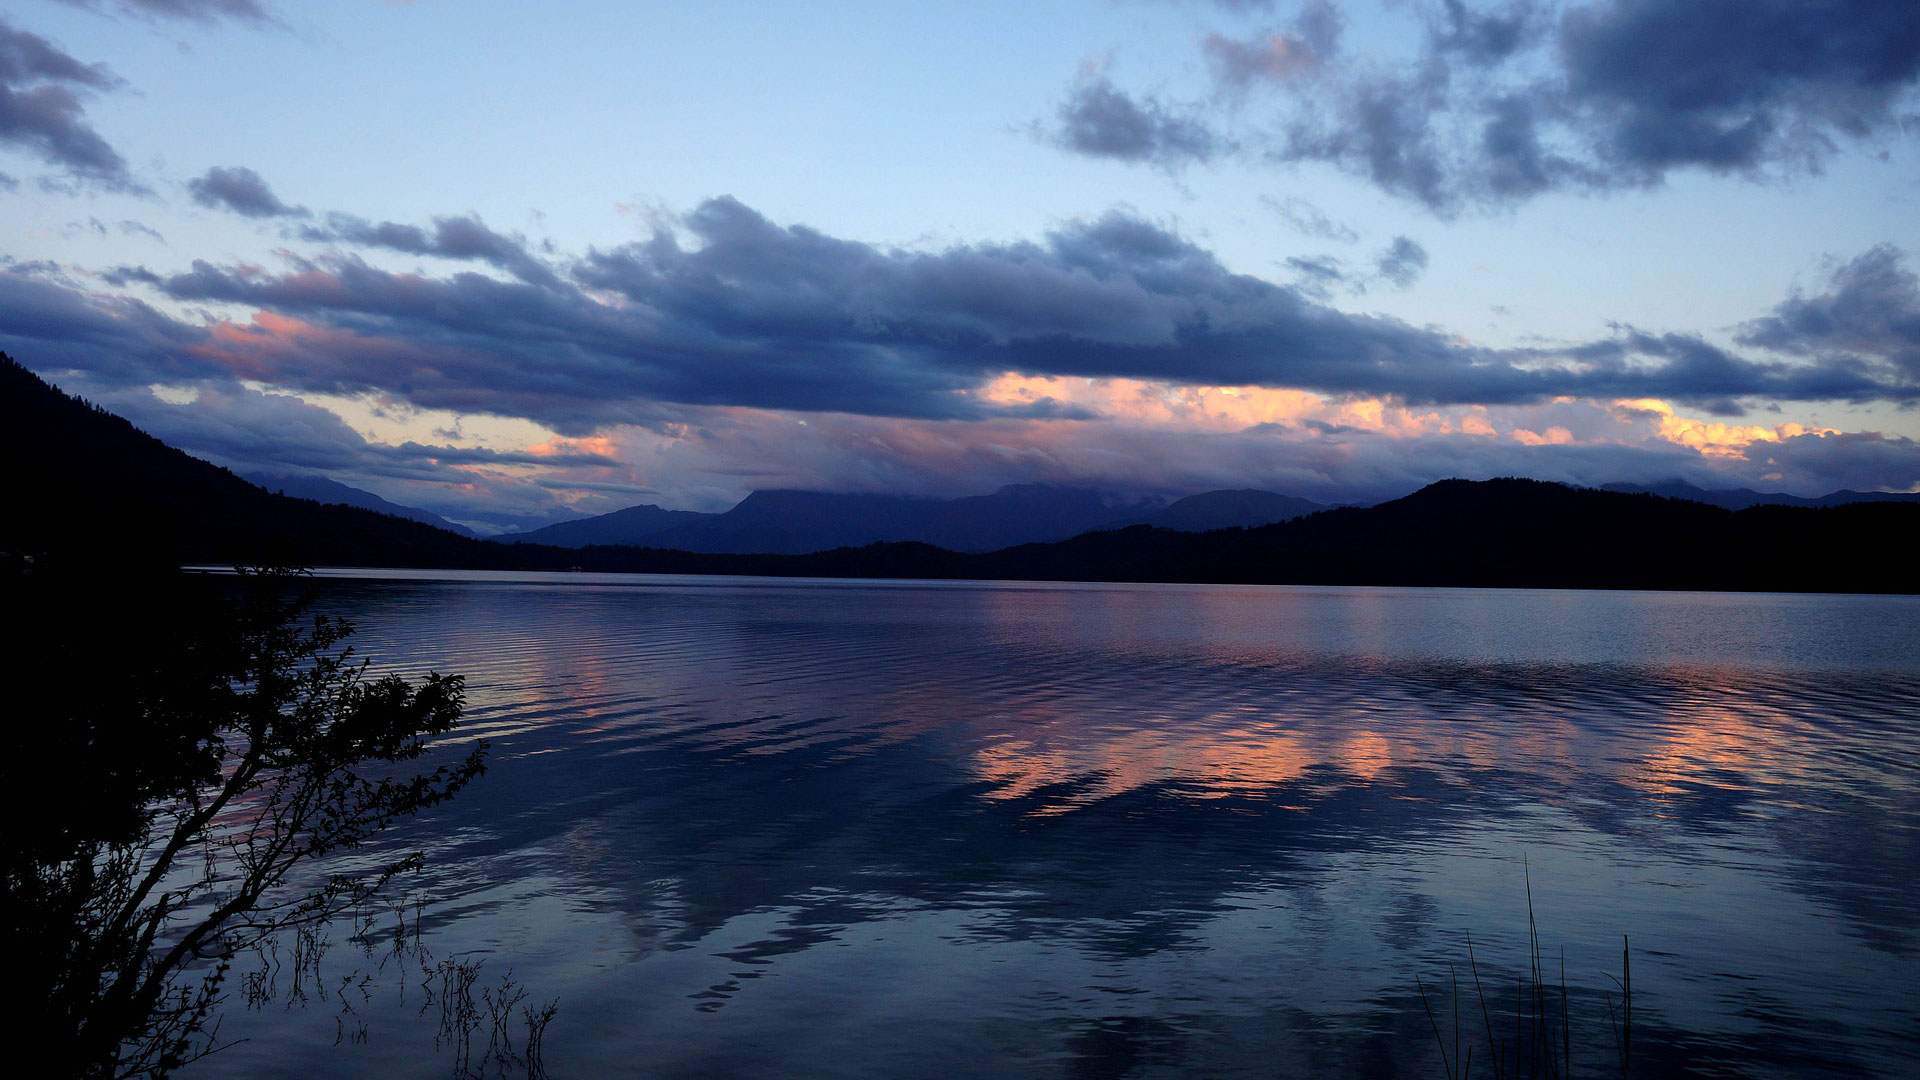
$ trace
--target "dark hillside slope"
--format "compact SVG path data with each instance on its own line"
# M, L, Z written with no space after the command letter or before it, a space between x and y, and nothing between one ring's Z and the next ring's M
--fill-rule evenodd
M1736 512L1692 502L1575 488L1532 480L1504 479L1483 482L1445 481L1377 507L1336 509L1261 528L1186 535L1145 527L1086 535L1057 545L1029 545L979 557L976 576L1043 579L1204 581L1250 583L1920 592L1920 506L1909 503L1865 503L1827 508L1756 507Z
M0 525L0 549L27 554L58 553L99 559L228 562L277 561L300 565L506 566L499 547L386 514L272 494L225 470L176 450L117 416L63 393L0 353L0 451L12 471L8 511Z

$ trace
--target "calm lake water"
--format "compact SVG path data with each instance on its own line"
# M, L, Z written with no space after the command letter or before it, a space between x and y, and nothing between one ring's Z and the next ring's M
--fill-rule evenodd
M1920 597L836 581L602 576L324 573L321 607L357 623L356 648L384 670L463 672L470 680L466 732L493 741L489 773L394 841L429 850L425 945L475 959L561 1005L544 1045L556 1077L856 1077L1445 1076L1419 985L1451 1037L1451 969L1467 980L1469 933L1499 1029L1527 954L1528 894L1555 983L1564 964L1575 1056L1584 1075L1619 1075L1606 1004L1630 937L1635 1076L1913 1076L1920 1073ZM376 989L359 1007L369 1038L341 1046L331 1008L230 1009L225 1033L252 1039L189 1070L202 1076L447 1075L417 988ZM1470 982L1461 986L1463 1041L1474 1035L1476 1075L1492 1075Z

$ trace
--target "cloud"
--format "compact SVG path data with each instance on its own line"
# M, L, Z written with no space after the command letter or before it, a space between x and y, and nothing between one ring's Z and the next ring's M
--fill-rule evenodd
M1833 271L1828 292L1812 297L1796 295L1779 305L1773 314L1748 323L1738 336L1741 343L1798 355L1849 358L1855 364L1878 359L1892 364L1910 377L1920 379L1920 279L1904 265L1904 254L1890 245L1880 245Z
M86 292L52 268L11 264L0 270L0 349L41 370L66 369L94 372L115 381L143 383L225 377L223 369L196 356L191 350L208 338L206 329L184 324L136 299L116 294Z
M309 226L301 230L302 239L320 242L334 242L458 260L476 260L495 266L528 283L551 287L560 285L555 273L531 252L523 239L496 233L474 215L433 218L431 228L388 222L375 223L353 215L334 213L328 215L324 227Z
M0 17L0 144L15 145L66 171L77 180L115 190L140 191L131 178L124 159L87 123L81 97L88 92L117 89L122 82L103 65L83 63L42 37L19 29Z
M556 488L622 471L618 460L601 453L542 453L452 445L425 445L411 440L391 445L366 438L330 409L285 394L260 392L229 380L207 380L183 395L158 396L145 385L125 385L66 374L57 380L62 388L104 406L175 446L240 473L297 471L322 474L379 492L402 503L491 518L547 514L562 507ZM519 466L539 466L539 478L527 477Z
M1204 122L1180 114L1152 97L1136 98L1118 90L1104 75L1081 79L1057 111L1057 126L1050 134L1052 141L1076 153L1131 162L1148 162L1167 167L1210 160L1229 148Z
M1296 196L1281 198L1263 195L1261 201L1276 212L1290 227L1303 235L1345 243L1355 243L1359 238L1358 233L1346 224L1333 220L1312 203Z
M224 209L252 218L282 217L304 217L310 213L303 207L291 206L281 201L257 172L244 166L214 166L200 177L188 181L187 187L194 201L209 208Z
M1319 301L1325 301L1337 287L1358 294L1365 294L1370 286L1384 282L1399 290L1411 287L1426 269L1429 257L1423 246L1405 236L1396 236L1391 244L1374 258L1372 272L1355 269L1342 259L1331 255L1295 256L1285 259L1284 264L1294 272L1293 284L1297 289Z
M1217 33L1208 34L1202 41L1203 50L1218 82L1229 90L1242 91L1259 82L1287 83L1313 73L1338 52L1344 22L1338 10L1325 0L1313 0L1305 5L1288 29L1265 32L1251 38L1233 38Z
M1355 82L1328 95L1334 116L1325 119L1311 106L1284 124L1278 148L1270 153L1274 161L1318 160L1330 162L1366 176L1385 191L1414 199L1436 209L1449 209L1458 199L1451 186L1448 150L1435 129L1434 116L1443 109L1450 78L1443 64L1431 60L1407 74Z
M1635 179L1652 179L1677 166L1699 166L1715 171L1751 170L1784 162L1815 162L1834 151L1837 138L1862 136L1896 123L1896 104L1920 75L1920 25L1908 0L1620 0L1567 12L1558 33L1568 95L1597 154Z
M1412 405L1519 404L1562 397L1667 399L1733 417L1754 399L1914 402L1920 385L1899 354L1772 350L1773 359L1744 356L1695 336L1624 328L1611 338L1562 348L1492 350L1389 318L1345 313L1300 290L1227 270L1212 253L1156 223L1121 213L1064 224L1035 243L963 245L933 252L886 249L774 222L730 197L710 200L646 239L556 260L551 281L536 283L462 271L443 276L383 269L350 250L289 259L285 270L196 260L182 273L118 266L94 279L103 286L152 288L171 301L222 315L207 323L182 322L117 293L97 293L49 268L14 267L1 276L0 345L29 357L51 349L63 363L157 380L218 373L306 392L391 394L425 407L530 418L568 435L661 420L665 406L718 406L947 420L1079 415L1070 401L992 401L983 390L1003 375L1157 380L1179 385L1264 387L1390 398ZM477 224L473 232L437 228L382 241L400 250L465 251L510 262L519 247L496 248ZM1390 247L1378 265L1406 277L1417 272L1419 246L1409 240Z
M1379 276L1398 288L1404 289L1410 287L1426 269L1430 257L1423 246L1405 236L1396 236L1389 248L1377 258L1375 264Z
M1442 52L1461 55L1473 63L1485 65L1505 60L1525 45L1537 40L1542 26L1541 16L1544 5L1534 0L1518 0L1502 9L1491 11L1475 10L1462 0L1442 0L1440 14L1430 31L1433 48Z
M155 229L141 222L129 219L123 219L117 223L117 227L123 235L140 235L164 244L165 240L164 236Z
M169 18L208 23L224 19L265 25L273 21L267 10L256 0L60 0L73 6L99 10L111 7L126 13L149 19Z
M1285 81L1317 67L1321 61L1320 55L1300 40L1276 33L1251 41L1231 39L1218 34L1208 35L1203 46L1220 82L1229 86L1243 88L1258 80Z
M1325 299L1335 287L1350 284L1349 271L1343 261L1331 255L1313 256L1294 256L1286 258L1285 265L1294 272L1293 285L1300 291L1317 299Z
M686 412L676 439L621 438L621 455L637 474L656 478L661 505L721 508L754 487L949 495L977 494L1011 483L1078 484L1118 491L1180 495L1208 489L1258 487L1328 501L1392 498L1444 478L1526 475L1584 485L1683 478L1705 487L1751 487L1818 495L1839 487L1900 490L1920 483L1920 445L1883 435L1797 435L1751 447L1748 454L1711 455L1663 436L1656 424L1622 422L1604 405L1574 402L1431 413L1307 396L1294 419L1237 426L1191 413L1221 404L1218 397L1168 406L1177 395L1164 386L1105 383L1083 388L1115 405L1100 422L1053 422L1000 418L961 423L844 415L810 416L804 424L788 413L705 409Z
M1201 162L1243 147L1248 158L1279 164L1327 162L1441 214L1511 204L1555 190L1598 191L1657 186L1677 170L1766 179L1815 170L1848 145L1911 134L1920 72L1920 26L1909 0L1606 0L1580 5L1524 0L1492 8L1444 0L1396 9L1422 19L1412 54L1395 57L1338 54L1338 18L1314 4L1292 27L1247 38L1207 35L1200 46L1231 114L1180 116L1180 122L1207 133L1212 152L1180 159ZM1160 160L1150 151L1116 153L1093 140L1062 139L1070 151L1129 160ZM1128 92L1102 81L1092 113L1124 115ZM1084 82L1069 100L1069 109L1089 91Z

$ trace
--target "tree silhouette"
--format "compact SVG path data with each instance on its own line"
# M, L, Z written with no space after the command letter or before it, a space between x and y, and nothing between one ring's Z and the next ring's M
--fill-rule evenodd
M0 659L1 683L14 698L11 754L0 755L0 791L5 794L4 897L14 960L23 965L30 994L15 1022L74 1076L162 1075L217 1048L217 1011L235 955L367 904L396 876L421 864L420 852L365 860L319 860L362 845L395 822L450 798L483 770L485 743L423 772L409 765L454 728L463 708L463 679L431 673L416 684L392 675L377 678L341 644L352 628L344 621L311 615L296 572L278 569L244 572L237 586L179 575L68 572L15 558L3 573L5 611L23 635Z

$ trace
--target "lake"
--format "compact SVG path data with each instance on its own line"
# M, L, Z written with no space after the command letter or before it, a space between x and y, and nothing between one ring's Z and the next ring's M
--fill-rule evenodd
M1582 1075L1615 1075L1622 937L1631 953L1634 1076L1910 1076L1920 1073L1920 912L1920 597L857 581L338 571L320 574L320 608L356 622L355 647L381 670L463 672L470 684L465 734L491 739L490 771L458 799L397 832L393 844L426 848L424 946L474 960L560 1006L543 1046L555 1077L876 1077L1445 1076L1436 1024L1451 1056L1456 1002L1476 1075L1491 1075L1468 938L1497 1039L1510 1039L1516 979L1529 959L1529 910L1556 1001L1564 969L1573 1055ZM191 1067L196 1076L447 1075L419 986L374 987L355 1010L364 1045L328 1005L229 1011L225 1033L252 1040Z

